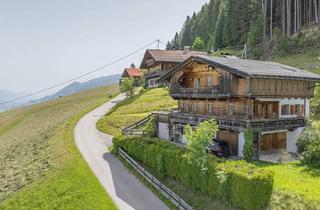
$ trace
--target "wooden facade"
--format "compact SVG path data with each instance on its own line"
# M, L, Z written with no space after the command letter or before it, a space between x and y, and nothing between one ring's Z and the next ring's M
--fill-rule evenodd
M216 100L199 100L182 99L178 101L178 107L180 112L193 114L213 116L220 116L236 118L252 119L278 119L280 114L285 115L286 108L292 115L297 115L297 117L305 117L305 108L304 104L286 105L282 105L282 113L279 112L279 101L259 101L254 99L250 99L238 98L240 99Z
M220 68L209 66L211 65L199 64L193 64L193 65L180 71L179 71L172 75L170 82L171 86L171 93L174 98L215 98L224 96L231 97L284 97L295 98L297 97L310 98L314 96L314 88L315 81L286 79L263 78L242 78L238 76Z
M164 50L148 49L146 51L140 66L140 67L148 70L145 74L145 78L147 81L152 80L152 84L155 84L152 86L157 86L158 84L156 80L160 78L162 76L167 73L179 64L189 58L190 56L198 54L207 55L207 54L208 53L204 52L185 50ZM149 87L150 85L148 81Z
M216 59L200 56L196 58L191 58L180 64L166 75L162 77L168 80L170 85L170 93L173 98L178 100L178 109L171 112L169 118L169 123L172 130L171 140L179 140L183 139L183 126L188 124L195 126L204 120L215 119L219 126L219 131L216 136L219 139L224 140L230 144L233 155L239 155L237 151L241 151L239 141L245 129L251 129L254 133L254 145L257 153L284 149L287 145L287 136L285 131L293 131L306 125L306 118L308 114L308 105L307 100L314 96L314 86L316 81L320 80L320 76L297 69L270 62L270 68L267 62L251 61L246 61L238 59ZM239 68L237 68L239 62Z

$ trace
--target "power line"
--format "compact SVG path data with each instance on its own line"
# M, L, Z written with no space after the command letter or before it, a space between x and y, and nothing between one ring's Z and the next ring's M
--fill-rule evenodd
M159 39L156 40L136 50L125 56L115 60L107 64L92 70L86 73L80 75L71 79L65 81L54 85L44 89L36 91L20 97L14 98L14 99L3 102L0 102L0 105L2 105L10 103L38 94L55 88L81 78L104 69L105 68L114 64L131 56L148 47L153 44L160 41L159 40Z
M160 44L164 45L162 46L166 46L168 45L163 42L159 40L158 40Z

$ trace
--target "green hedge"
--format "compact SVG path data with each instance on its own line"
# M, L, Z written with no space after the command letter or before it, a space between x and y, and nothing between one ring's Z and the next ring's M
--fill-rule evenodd
M177 180L181 183L192 188L195 192L199 191L207 194L213 197L219 197L236 207L253 210L262 209L269 204L272 192L273 184L273 174L269 171L257 168L253 165L249 164L244 161L226 161L209 155L209 168L206 174L201 173L198 167L190 164L182 157L186 150L169 143L155 139L145 138L118 137L114 139L114 149L116 153L120 146L131 156L137 161L141 163L151 171L156 177L161 178L169 177Z

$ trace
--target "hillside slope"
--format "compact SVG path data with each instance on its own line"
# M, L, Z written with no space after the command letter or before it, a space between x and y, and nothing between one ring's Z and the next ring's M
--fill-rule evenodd
M80 155L73 142L73 129L77 121L87 112L106 101L110 99L112 95L118 92L118 85L113 85L79 93L48 102L11 111L0 114L0 209L115 209L113 202L107 195Z
M136 95L121 102L110 111L103 119L99 121L97 125L99 130L108 134L117 135L121 133L121 128L122 128L140 120L141 119L149 115L153 111L165 111L177 106L177 102L170 97L166 88L157 88L155 89L151 89Z

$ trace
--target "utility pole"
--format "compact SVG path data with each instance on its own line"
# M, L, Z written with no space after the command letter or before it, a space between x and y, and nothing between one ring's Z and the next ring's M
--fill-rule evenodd
M157 41L157 48L159 51L160 47L160 39L155 40Z
M245 61L247 58L247 45L245 43L244 47L245 55Z
M244 44L244 47L241 58L242 60L244 58L246 61L247 57L247 46L248 45Z

